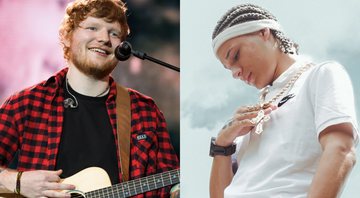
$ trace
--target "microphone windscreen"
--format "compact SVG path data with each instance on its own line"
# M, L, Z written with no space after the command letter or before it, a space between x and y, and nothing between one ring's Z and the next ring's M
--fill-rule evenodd
M131 54L132 48L130 43L126 41L124 41L118 46L117 46L115 50L115 54L116 58L120 61L124 61L128 59L129 58Z

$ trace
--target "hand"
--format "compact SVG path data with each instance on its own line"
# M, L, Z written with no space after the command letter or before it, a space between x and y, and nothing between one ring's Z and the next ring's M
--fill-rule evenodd
M61 181L60 177L62 170L53 171L37 170L35 171L27 171L22 174L20 181L20 192L23 196L32 198L33 197L42 197L40 198L47 197L71 197L70 194L61 190L71 190L76 189L74 185L58 183ZM11 182L6 182L11 185L4 185L9 189L15 189L17 172L9 172L8 174L12 179L6 180Z
M245 135L251 131L253 127L257 125L258 124L253 121L257 116L259 111L263 110L265 115L269 115L271 112L277 108L277 106L271 105L265 109L256 108L252 108L251 107L250 112L248 107L240 107L236 112L232 119L223 127L218 136L216 139L215 144L221 146L228 146L232 144L236 137Z
M170 194L170 198L180 198L180 184L178 184L174 186L171 188Z

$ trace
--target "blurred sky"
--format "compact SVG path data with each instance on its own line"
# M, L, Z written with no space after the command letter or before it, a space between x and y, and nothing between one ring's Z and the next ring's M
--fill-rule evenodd
M251 1L233 0L219 1L199 0L195 1L181 0L181 63L182 67L181 82L181 169L181 196L187 198L208 197L209 176L212 160L208 155L211 136L216 136L223 124L234 112L239 105L254 104L257 100L257 90L231 77L230 71L225 70L213 54L211 44L211 36L216 23L225 12L233 6L243 3L252 3L262 6L274 14L278 19L287 35L300 45L300 54L310 55L317 62L332 59L342 63L349 73L353 83L355 91L357 115L360 111L360 80L358 76L360 72L359 62L360 58L360 11L360 1L355 0L339 1L319 0L315 1L309 0L297 1L293 0L283 1L276 0L270 1L255 0ZM359 197L360 193L360 166L358 162L348 180L342 196L348 198ZM360 155L359 146L356 152Z

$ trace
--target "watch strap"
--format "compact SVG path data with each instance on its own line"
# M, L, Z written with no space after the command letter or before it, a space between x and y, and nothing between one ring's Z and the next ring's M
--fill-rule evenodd
M236 150L236 144L234 143L229 146L225 146L227 147L216 145L215 142L216 138L214 137L211 138L210 146L210 150L209 154L212 158L213 157L217 155L226 156L232 155Z

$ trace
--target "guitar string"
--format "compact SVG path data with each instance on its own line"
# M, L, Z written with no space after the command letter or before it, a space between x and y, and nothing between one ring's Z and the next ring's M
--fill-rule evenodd
M97 194L101 195L101 191L103 195L108 195L110 194L122 192L123 195L125 196L129 196L133 195L141 193L141 189L139 187L135 187L140 185L137 184L140 183L141 185L141 180L145 180L142 178L134 180L130 181L129 180L128 187L124 187L124 184L121 185L122 189L118 188L114 190L110 190L113 188L108 188L96 190L99 192L93 191L92 190L92 194L98 195ZM156 175L152 177L154 179L155 183L148 184L148 189L148 190L142 192L145 192L150 191L149 189L153 189L153 187L155 187L154 189L156 189L162 187L164 186L162 186L158 187L155 180L162 179L158 177L162 175ZM176 182L172 182L171 176L166 176L162 178L165 187L166 186ZM126 190L130 194L126 194L124 188L128 188ZM132 183L133 187L130 186ZM136 191L138 191L140 190L140 192L139 193ZM159 183L159 182L160 181L156 182ZM140 189L138 190L135 189Z
M114 192L116 193L123 192L121 193L125 196L129 196L141 193L141 189L138 187L135 186L139 186L138 183L142 184L140 180L132 180L135 182L131 182L127 184L128 186L126 190L122 189L123 190L119 189L111 190L111 188L105 189L99 189L99 194L103 191L105 191L105 192L101 193L105 195L113 194ZM153 187L155 187L154 189L156 189L162 187L164 186L162 186L158 187L155 180L161 179L159 178L153 177L155 183L148 184L148 189L148 190L142 192L146 192L150 190L149 189L153 189ZM164 184L162 185L166 186L176 182L174 182L170 181L172 180L170 176L169 178L163 178ZM126 194L125 191L128 191L129 193L130 194ZM93 191L93 193L97 194L97 192ZM138 193L136 192L140 190L140 192ZM133 187L130 186L132 183ZM124 187L123 185L120 186ZM160 181L156 182L159 183L159 182ZM138 190L135 189L140 189ZM106 191L104 190L108 190ZM136 194L133 194L134 193Z
M132 193L134 191L136 192L137 190L131 190L130 187L132 188L132 189L136 188L135 185L138 186L139 182L140 184L146 182L144 183L148 183L148 181L143 181L145 180L144 178L140 178L140 179L133 180L130 182L129 180L129 183L122 183L121 188L122 186L122 190L120 189L116 190L119 191L124 191L124 185L126 189L126 190L131 192ZM171 176L169 176L169 178L164 174L165 176L162 177L162 179L164 182L164 183L168 184L169 180L171 184ZM161 179L161 175L157 175L152 177L155 179ZM150 184L146 185L149 186L148 189L153 187L154 186L156 187L157 185L148 185ZM143 186L139 186L143 189ZM129 187L126 187L127 184ZM132 184L133 187L131 187ZM147 177L146 179L148 179ZM137 189L139 189L138 187Z
M139 188L135 186L133 187L128 186L128 190L120 189L111 190L111 188L106 188L100 189L86 193L84 193L91 196L92 195L97 196L95 195L107 196L116 194L117 196L120 195L119 193L126 197L131 196L149 191L166 186L170 185L178 182L172 182L173 179L169 178L168 179L164 179L163 178L164 182L163 186L159 185L161 186L156 185L155 183L151 185L148 185L147 190L144 191L144 190L137 191L136 188L140 189ZM77 195L71 197L84 197L81 195L77 196ZM136 185L136 181L135 183L132 185ZM128 191L128 194L124 192ZM156 188L153 188L154 187Z
M101 195L99 194L106 196L110 195L114 195L114 193L122 193L123 196L130 196L138 194L142 192L137 193L136 188L140 188L135 186L139 186L138 183L141 184L141 180L150 179L146 177L145 177L126 182L128 187L127 191L129 191L129 194L125 194L125 189L121 189L116 187L124 187L124 183L115 184L113 187L110 187L99 189L85 193L85 194L90 195ZM173 170L166 172L152 175L152 179L153 177L155 182L147 185L148 186L148 190L146 191L142 191L145 192L150 191L149 189L153 190L176 183L171 180L178 179L179 179L179 169L175 169L177 170ZM157 179L162 179L163 186L159 187L157 187L156 180L159 180ZM74 198L83 197L82 195L75 195ZM128 185L132 183L133 185L132 190L130 189L130 185ZM110 190L114 188L115 186L116 190ZM136 194L132 194L134 190ZM178 176L176 178L172 177L174 176ZM106 191L102 193L101 194L102 191ZM173 172L172 176L171 172ZM167 173L169 175L165 175ZM166 176L162 176L163 174ZM151 188L156 187L153 189Z

